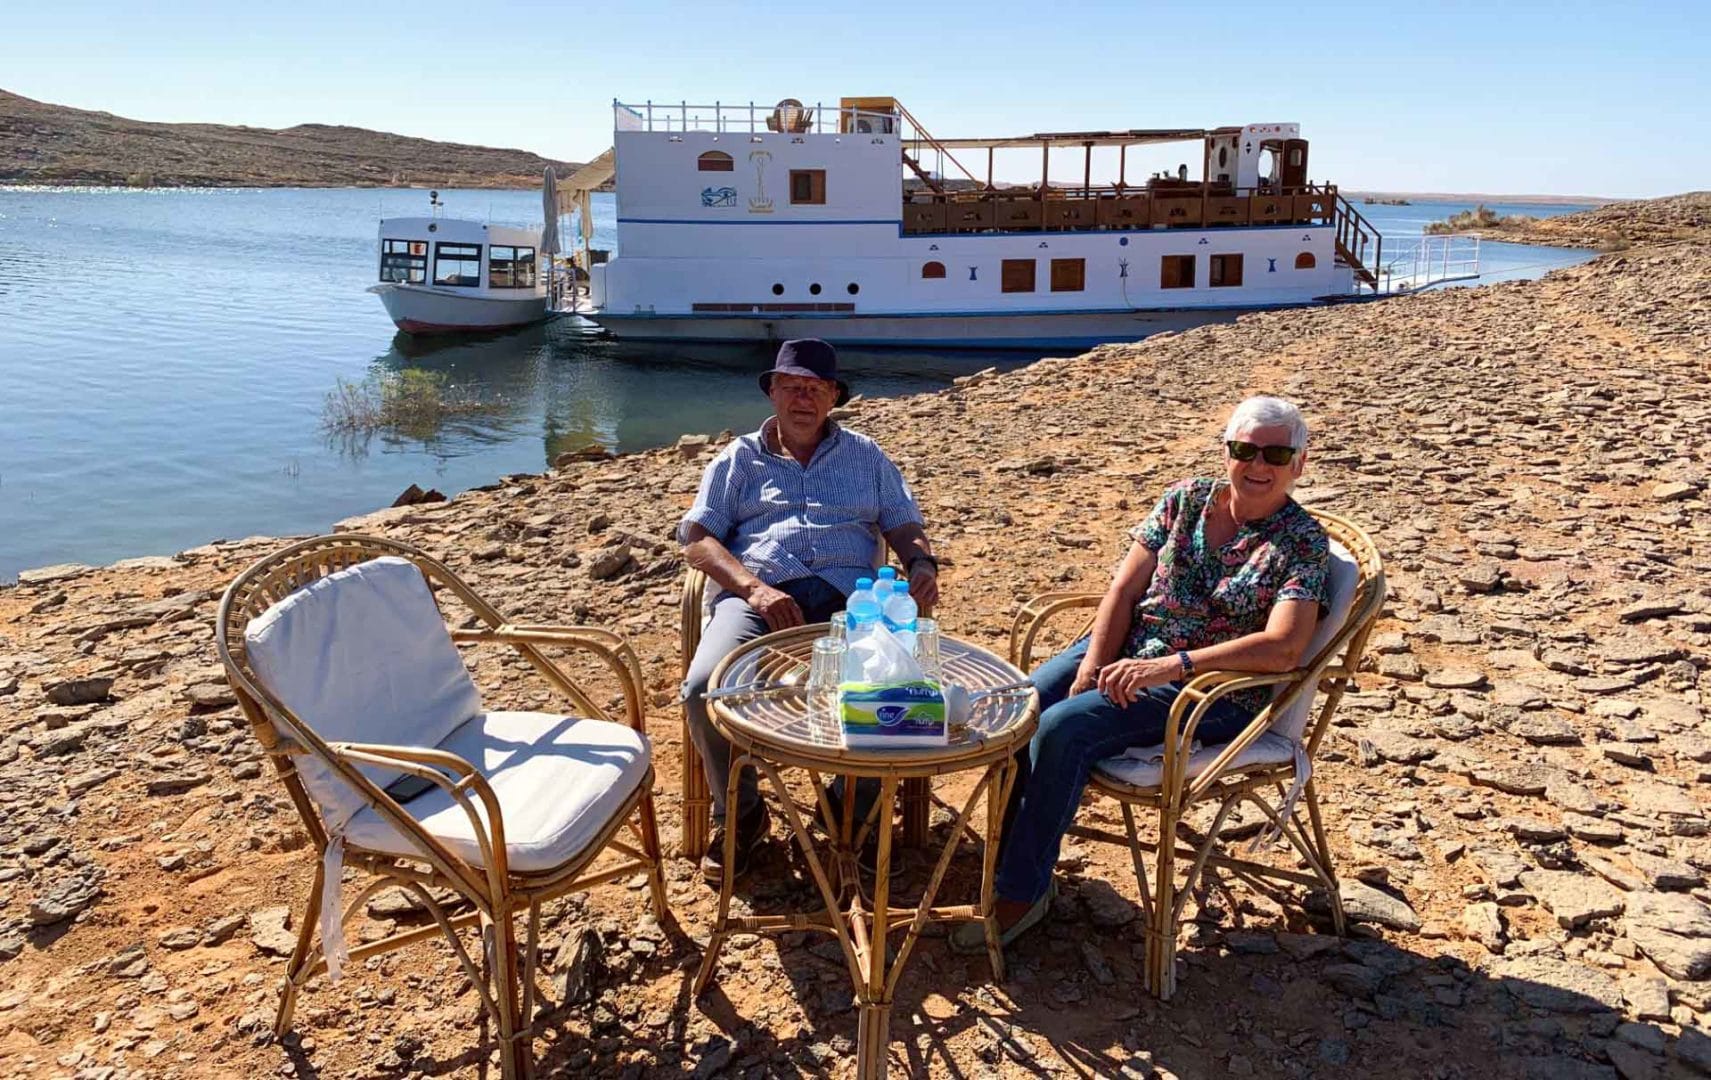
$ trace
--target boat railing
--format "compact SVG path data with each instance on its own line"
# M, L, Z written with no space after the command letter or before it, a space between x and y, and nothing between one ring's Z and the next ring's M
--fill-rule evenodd
M1247 187L1156 178L1140 185L1087 185L1007 188L969 187L938 192L924 186L904 190L903 229L907 233L1051 230L1098 228L1204 227L1308 224L1331 225L1336 218L1337 188L1329 184Z
M1469 234L1429 234L1425 235L1390 238L1386 244L1384 261L1378 266L1379 292L1385 294L1412 292L1450 282L1474 280L1480 277L1480 237Z
M774 105L756 102L697 104L681 101L677 103L647 101L638 104L613 101L616 131L745 133L826 134L904 134L905 120L897 113L816 103L806 104L789 99Z

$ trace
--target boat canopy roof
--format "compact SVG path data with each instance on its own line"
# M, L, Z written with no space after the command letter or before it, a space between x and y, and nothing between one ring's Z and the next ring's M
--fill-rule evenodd
M1132 129L1123 131L1060 132L996 138L943 138L935 140L936 144L946 149L990 149L1038 147L1042 145L1070 145L1084 147L1111 147L1143 144L1200 140L1227 129Z

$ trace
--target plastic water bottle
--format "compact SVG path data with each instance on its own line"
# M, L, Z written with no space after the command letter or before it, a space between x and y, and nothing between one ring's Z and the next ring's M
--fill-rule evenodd
M848 639L852 644L881 621L883 614L875 594L873 578L862 577L857 580L855 591L849 595L846 604Z
M883 619L886 626L894 632L904 631L915 632L919 610L918 604L910 594L906 582L898 582L883 604Z
M919 609L917 602L910 596L906 582L898 582L895 590L887 600L883 609L883 623L896 635L901 643L913 653Z
M896 568L886 564L877 571L876 580L888 583L886 587L894 592L896 588L897 577L898 577Z

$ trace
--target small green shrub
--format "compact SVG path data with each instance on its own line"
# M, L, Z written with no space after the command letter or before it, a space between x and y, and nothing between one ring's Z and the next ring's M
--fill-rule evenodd
M1429 234L1443 234L1478 229L1524 228L1538 220L1528 215L1500 215L1482 203L1473 210L1459 212L1444 221L1429 223L1424 230Z

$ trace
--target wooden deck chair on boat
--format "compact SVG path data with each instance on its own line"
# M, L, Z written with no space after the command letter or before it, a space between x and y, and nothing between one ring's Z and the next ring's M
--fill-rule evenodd
M1317 626L1301 668L1278 674L1207 671L1192 677L1172 707L1161 752L1145 758L1127 756L1108 759L1095 767L1088 787L1121 803L1126 836L1086 826L1072 826L1070 834L1130 848L1147 926L1144 983L1161 1000L1174 993L1177 927L1186 899L1208 864L1251 879L1267 878L1326 891L1336 934L1344 933L1343 909L1312 776L1312 763L1337 706L1351 682L1386 595L1382 563L1370 536L1351 523L1330 513L1312 511L1331 540L1331 605ZM1299 855L1307 869L1281 868L1217 852L1228 817L1243 801L1255 806ZM1273 687L1274 697L1243 732L1226 744L1194 748L1194 731L1211 705L1228 694L1253 687ZM1027 671L1031 666L1033 648L1042 630L1060 613L1098 606L1100 594L1056 593L1039 596L1025 605L1011 629L1011 661ZM1204 835L1193 837L1196 845L1172 843L1191 808L1211 802L1218 807ZM1136 826L1136 807L1158 813L1158 843L1142 841ZM1142 855L1155 856L1151 883ZM1176 859L1187 859L1187 871L1178 881Z
M643 728L641 672L635 655L623 638L593 626L513 626L435 559L403 543L355 535L334 535L294 543L245 570L227 589L218 611L217 648L240 705L292 798L318 853L314 880L287 973L274 1029L281 1036L290 1029L297 993L322 970L336 978L343 964L443 934L495 1026L505 1078L529 1075L540 913L543 901L645 872L656 917L668 917L653 804L651 750ZM457 642L509 644L574 707L575 715L485 710L456 646ZM388 887L401 887L427 908L436 924L347 947L343 928L373 894ZM610 671L623 691L625 722L613 722L543 651L543 647L583 651ZM448 631L439 599L458 600L480 627ZM340 911L340 882L345 865L369 874L354 900ZM466 950L461 931L478 925L481 963ZM515 919L527 916L527 936L519 957ZM456 894L471 910L440 902L440 889Z
M711 829L712 801L701 757L690 734L688 713L685 707L681 740L683 758L681 787L682 813L681 853L685 858L698 859L707 851ZM700 643L703 630L710 619L717 589L702 571L691 568L686 573L680 603L680 639L681 677L686 679L690 664ZM926 779L908 779L903 782L901 798L904 843L918 847L926 843L930 810L930 785ZM875 558L876 565L884 565L886 548L881 537Z

